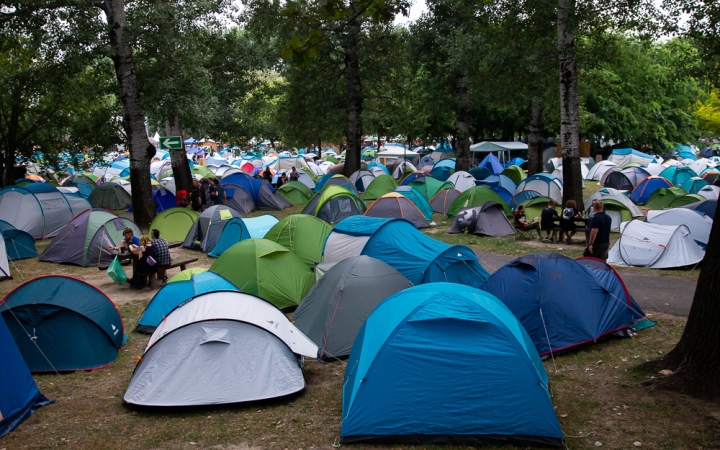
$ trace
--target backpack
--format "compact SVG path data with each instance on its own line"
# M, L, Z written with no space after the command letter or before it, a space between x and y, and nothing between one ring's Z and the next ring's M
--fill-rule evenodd
M568 220L572 220L575 214L575 212L573 208L564 208L562 214L563 219Z

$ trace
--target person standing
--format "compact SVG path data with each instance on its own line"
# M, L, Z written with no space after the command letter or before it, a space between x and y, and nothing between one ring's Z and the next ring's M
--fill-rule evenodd
M610 233L612 225L612 218L604 212L604 206L602 200L597 200L595 206L595 214L590 223L590 237L587 249L590 256L606 261L608 257L608 253L610 242Z
M226 198L226 194L224 188L220 184L218 179L213 179L211 187L211 195L214 205L223 205L227 202Z
M190 196L191 204L193 210L197 212L201 212L205 203L205 194L204 190L197 180L193 180L193 183Z

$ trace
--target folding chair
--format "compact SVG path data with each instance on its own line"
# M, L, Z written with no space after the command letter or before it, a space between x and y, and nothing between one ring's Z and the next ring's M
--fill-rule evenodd
M537 231L533 228L528 229L524 229L516 225L514 226L515 230L515 240L520 240L537 239Z

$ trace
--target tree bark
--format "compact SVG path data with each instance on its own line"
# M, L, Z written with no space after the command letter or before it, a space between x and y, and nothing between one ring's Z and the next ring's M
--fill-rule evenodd
M156 153L155 148L150 144L145 126L145 118L141 109L139 89L137 83L133 60L131 46L125 41L124 34L126 24L124 0L106 0L98 5L105 12L107 19L111 54L119 87L120 98L123 109L123 125L127 138L127 143L130 154L130 178L134 219L137 225L143 229L147 228L155 215L155 206L153 202L149 168L151 159Z
M720 220L713 222L706 254L702 266L687 323L680 341L673 350L664 357L644 364L643 369L655 371L663 369L673 370L673 374L667 377L655 378L653 384L657 387L681 392L681 393L715 401L720 400L720 328L717 324L720 320Z
M530 108L530 121L528 127L527 141L528 145L528 176L543 172L542 167L542 160L544 131L543 102L542 96L532 96Z
M360 76L360 44L361 24L356 19L348 24L346 38L343 47L345 63L345 76L347 103L347 146L343 174L348 177L360 168L360 163L362 139L362 120L363 98L362 86ZM355 14L354 8L351 7L351 14Z
M171 163L177 191L178 190L184 190L190 193L192 185L192 176L187 158L184 144L182 150L169 150ZM182 130L179 116L174 116L166 119L166 136L181 136L182 140Z
M470 155L470 127L468 118L469 116L469 95L466 84L466 76L462 73L457 73L455 79L455 85L457 106L456 119L456 129L455 133L457 141L456 156L456 171L469 171L471 162Z
M562 143L563 173L563 204L572 199L579 206L583 204L582 197L582 182L580 165L579 136L579 114L575 34L577 23L575 8L576 4L575 0L558 0L557 17L557 27L560 76L561 137Z

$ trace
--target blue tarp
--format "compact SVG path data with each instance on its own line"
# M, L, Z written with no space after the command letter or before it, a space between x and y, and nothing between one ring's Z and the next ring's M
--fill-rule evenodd
M136 330L145 333L152 333L155 329L170 312L178 306L196 296L209 292L228 290L240 291L237 287L220 275L209 271L192 274L191 280L182 280L169 282L158 291L149 303L138 322Z
M499 298L521 322L534 343L540 356L585 343L592 342L609 333L631 327L639 320L644 318L644 313L624 289L624 285L614 271L600 277L600 270L592 270L577 261L556 253L535 253L518 258L508 263L492 275L481 288Z
M29 417L40 407L52 403L41 394L34 380L3 319L0 318L0 367L0 414L0 438L14 429L23 421Z
M448 442L479 443L484 440L507 442L523 445L561 445L563 437L548 391L548 377L528 335L510 311L494 297L477 289L445 283L432 283L407 289L386 299L370 315L358 334L349 357L343 385L342 418L341 434L343 442L379 439L419 442Z

